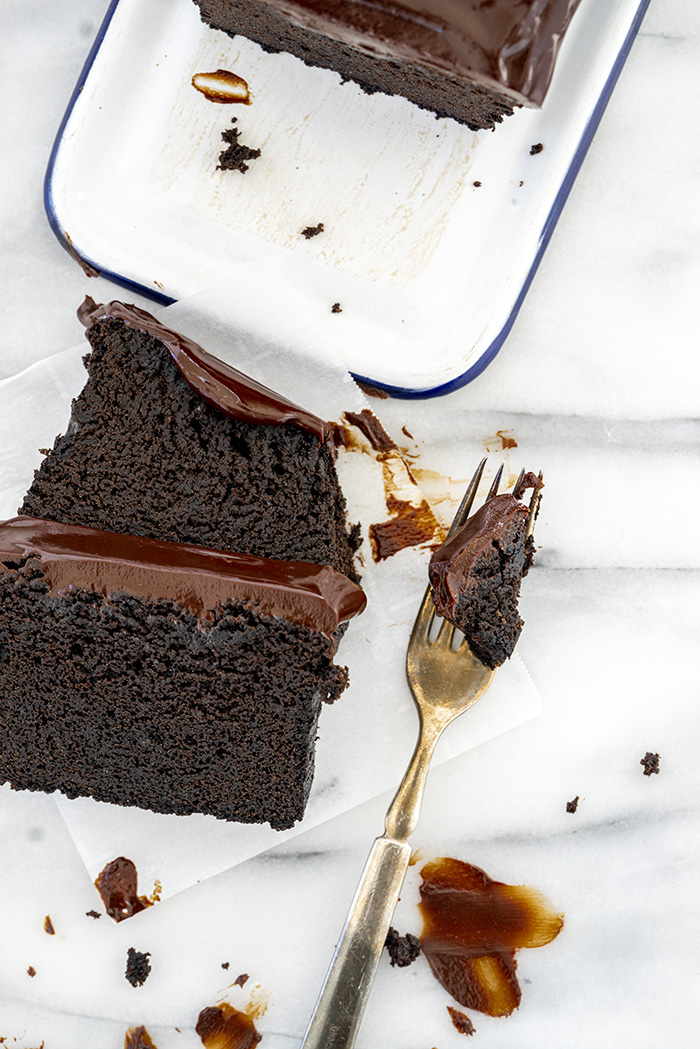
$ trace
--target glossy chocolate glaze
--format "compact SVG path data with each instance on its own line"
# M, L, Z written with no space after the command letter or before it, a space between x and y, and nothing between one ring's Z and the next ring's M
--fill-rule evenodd
M12 567L25 558L37 557L52 596L64 594L76 589L86 589L105 594L126 593L145 600L172 600L195 616L202 618L228 600L251 604L267 615L281 617L331 636L340 623L363 611L367 600L359 587L330 567L302 562L280 561L116 533L22 516L0 523L0 561Z
M266 0L270 5L282 11L293 23L324 33L367 52L386 57L404 59L452 74L465 75L494 87L521 103L541 104L550 82L559 45L580 0L407 0Z
M458 599L468 582L471 571L480 557L507 534L513 522L521 521L524 528L530 508L510 494L502 494L494 497L485 504L433 554L429 566L429 576L433 591L433 598L437 614L445 618L453 618Z
M268 388L216 358L190 339L164 326L149 313L135 306L115 301L102 305L97 304L87 296L77 313L80 321L88 327L98 321L111 318L148 333L163 343L188 385L213 407L230 416L249 423L272 426L289 423L311 433L323 442L327 441L332 445L331 425Z

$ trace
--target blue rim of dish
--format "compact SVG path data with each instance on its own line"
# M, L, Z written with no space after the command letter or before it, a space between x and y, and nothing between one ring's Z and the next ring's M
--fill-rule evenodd
M651 0L640 0L635 16L580 141L571 163L543 227L537 253L510 314L499 333L475 364L461 375L439 386L416 390L381 383L368 377L352 373L357 382L393 397L403 399L424 399L446 395L461 388L476 379L494 359L508 337L551 238L557 223L628 56ZM177 301L101 266L82 253L59 223L53 201L52 181L56 158L65 128L120 0L111 0L110 4L81 72L59 127L51 152L44 182L44 205L51 228L64 249L80 264L93 270L99 275L129 290L145 296L162 305L169 305Z

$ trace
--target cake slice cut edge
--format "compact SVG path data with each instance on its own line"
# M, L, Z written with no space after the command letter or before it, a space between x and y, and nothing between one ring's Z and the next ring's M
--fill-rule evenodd
M0 524L0 779L19 789L50 791L181 815L197 812L240 822L266 822L281 830L302 818L312 782L317 725L322 702L333 702L347 685L347 670L332 663L342 624L362 610L366 601L359 587L327 566L282 564L229 554L21 517Z

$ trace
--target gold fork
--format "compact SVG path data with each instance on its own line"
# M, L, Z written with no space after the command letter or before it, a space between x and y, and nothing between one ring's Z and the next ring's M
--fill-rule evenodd
M493 679L495 671L484 666L472 653L464 639L456 650L453 646L455 627L443 620L436 638L430 641L431 626L435 617L431 594L428 586L418 613L409 642L406 665L407 677L419 714L419 739L405 775L387 813L384 832L373 845L300 1049L351 1049L355 1042L374 978L412 852L408 839L417 824L429 767L438 740L447 725L481 698ZM487 461L483 459L471 480L450 529L450 535L467 520ZM539 501L539 490L533 490L526 528L531 535ZM488 492L486 502L497 494L502 474L501 465ZM522 471L513 490L518 494L525 475Z

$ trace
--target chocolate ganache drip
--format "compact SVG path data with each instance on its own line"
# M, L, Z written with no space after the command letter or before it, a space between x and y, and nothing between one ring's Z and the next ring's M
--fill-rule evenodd
M102 305L96 304L88 295L78 310L78 319L87 327L104 319L114 319L152 335L165 346L188 385L213 407L234 418L254 424L274 426L289 423L312 434L332 447L332 431L329 424L270 389L218 359L187 337L167 328L149 313L135 306L115 301Z
M37 558L49 589L49 596L61 596L77 589L90 590L106 595L124 593L146 600L172 600L195 616L202 618L226 601L241 601L256 607L263 614L282 617L331 637L338 625L360 613L367 603L362 589L331 567L302 562L287 562L111 532L24 516L0 523L0 566L13 571L27 558Z

